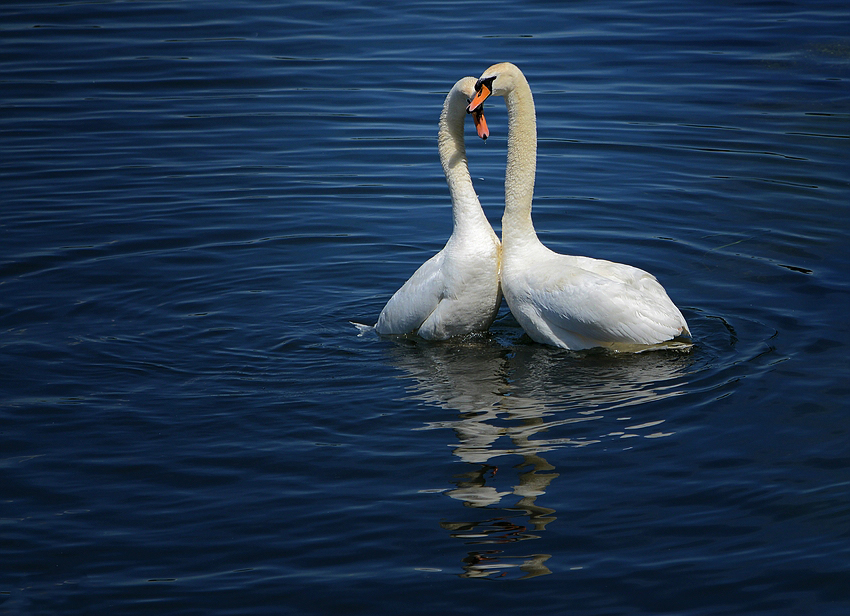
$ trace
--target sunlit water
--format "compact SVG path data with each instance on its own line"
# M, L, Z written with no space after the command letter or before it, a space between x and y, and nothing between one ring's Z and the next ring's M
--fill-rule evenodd
M339 614L845 614L850 608L850 416L848 412L848 220L850 201L850 11L843 3L591 3L354 5L330 2L276 5L247 2L7 3L0 11L2 43L0 310L0 557L0 614ZM459 78L506 59L522 67L534 91L540 138L534 220L541 239L554 250L629 263L655 273L686 317L696 340L692 351L640 354L571 353L531 343L504 306L491 333L440 343L362 336L348 321L373 323L387 299L450 234L449 198L436 153L436 124L446 91ZM498 98L486 106L492 137L485 145L466 131L471 171L487 215L499 231L507 122Z

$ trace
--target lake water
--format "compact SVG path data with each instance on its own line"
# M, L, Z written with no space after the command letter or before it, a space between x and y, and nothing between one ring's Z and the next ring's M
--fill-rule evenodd
M0 614L846 614L850 609L850 326L850 9L845 2L576 2L282 3L236 2L6 2L0 10L0 232ZM455 80L509 60L525 71L535 95L540 140L534 221L542 240L554 250L629 263L655 273L684 314L696 339L693 351L619 355L563 352L530 342L504 305L490 333L440 343L362 336L348 321L374 323L386 300L451 234L450 201L436 152L436 126L444 96ZM501 98L486 107L492 137L484 144L466 129L471 172L487 216L500 231L507 119Z

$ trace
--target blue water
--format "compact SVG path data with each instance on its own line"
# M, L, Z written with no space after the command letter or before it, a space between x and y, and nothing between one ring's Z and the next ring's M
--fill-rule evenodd
M846 614L850 608L850 427L847 311L850 306L850 9L843 2L591 2L352 4L327 1L298 3L232 2L11 2L0 7L0 478L0 614ZM689 321L696 343L691 353L567 353L530 342L504 306L490 334L439 343L360 336L348 321L372 323L391 294L444 243L451 230L448 193L436 154L436 124L446 91L459 77L479 74L497 60L522 67L535 94L540 142L534 218L541 239L554 250L625 262L656 274ZM467 131L470 168L486 214L499 232L507 118L498 98L486 107L492 138L484 144Z

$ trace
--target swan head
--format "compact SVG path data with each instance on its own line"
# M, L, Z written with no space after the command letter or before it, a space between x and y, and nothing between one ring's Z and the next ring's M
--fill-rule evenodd
M457 82L453 89L465 97L468 106L476 95L476 86L477 80L473 77L464 77ZM483 105L478 105L474 111L468 111L472 116L475 127L478 135L482 140L486 141L489 136L489 130L483 112Z
M511 63L505 62L492 65L486 70L477 81L475 85L475 94L467 109L469 113L473 113L482 106L485 99L492 95L505 96L515 88L518 82L525 79L518 67Z

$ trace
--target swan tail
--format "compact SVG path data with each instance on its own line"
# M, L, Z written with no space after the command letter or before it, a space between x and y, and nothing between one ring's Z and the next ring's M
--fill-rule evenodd
M356 328L357 328L358 332L358 337L361 337L367 334L367 333L375 330L375 325L368 325L359 323L352 321L348 322Z

